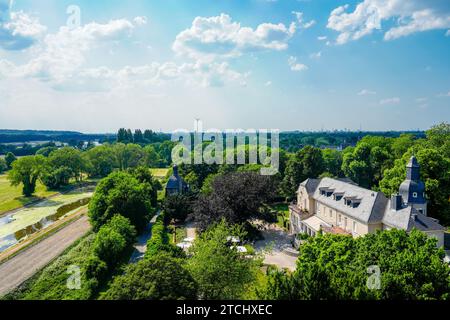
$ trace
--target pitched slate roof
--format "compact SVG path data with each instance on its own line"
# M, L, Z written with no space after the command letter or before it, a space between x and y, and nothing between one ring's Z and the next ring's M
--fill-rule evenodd
M313 194L313 198L318 201L359 221L366 223L372 223L381 222L385 209L388 203L388 199L380 192L376 192L358 186L353 183L350 183L343 181L330 178L322 178ZM338 201L333 198L335 197L328 197L325 195L321 195L320 191L322 188L331 190L335 193L343 194L343 197ZM345 198L349 197L360 200L359 206L355 208L349 206L345 204Z
M313 199L350 217L365 224L382 223L390 227L411 231L414 228L424 231L431 231L446 230L436 219L426 216L419 212L411 206L406 206L396 211L391 208L389 199L381 192L377 192L360 187L350 180L340 180L329 178L321 179L308 179L300 185L306 187L308 193ZM360 202L358 207L354 208L345 204L345 198L358 199ZM343 197L338 201L332 196L322 195L320 190L328 190Z

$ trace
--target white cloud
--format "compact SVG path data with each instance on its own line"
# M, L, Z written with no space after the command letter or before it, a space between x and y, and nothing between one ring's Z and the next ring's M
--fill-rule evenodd
M222 13L220 16L210 17L196 17L193 22L191 27L178 34L172 47L175 52L180 55L187 55L192 58L199 59L213 59L217 57L231 57L238 56L246 52L252 52L262 50L273 50L280 51L288 48L288 41L294 34L296 28L294 22L288 27L281 23L278 24L266 23L261 24L254 29L247 27L242 27L239 22L234 22L230 16Z
M31 16L21 11L15 12L10 10L14 1L4 0L0 0L0 48L7 50L22 50L30 47L35 44L38 39L45 33L46 27L40 24L39 19Z
M447 36L450 36L450 29L448 30L447 31L445 35Z
M148 18L145 16L138 16L134 18L133 21L135 24L135 25L139 26L146 25L148 22Z
M322 56L322 52L321 51L314 53L310 54L309 58L310 57L312 59L320 59Z
M327 40L327 36L319 36L317 39L320 41L324 41Z
M65 26L60 28L57 33L46 35L40 46L36 50L36 57L24 64L13 68L12 76L33 77L42 79L46 81L63 81L67 78L73 77L77 70L84 64L86 52L103 43L122 39L128 37L135 26L130 21L123 19L119 20L112 20L105 24L101 24L93 22L74 29L69 28Z
M357 40L372 33L376 30L382 30L382 22L394 21L395 25L386 31L384 35L384 40L391 40L406 36L418 32L439 29L448 29L450 26L450 11L444 0L431 1L413 0L408 1L400 0L365 0L357 5L353 12L348 12L349 5L340 6L332 11L329 17L327 27L339 32L336 42L338 44L343 44L353 40Z
M358 94L359 96L372 95L376 95L376 92L371 90L366 89L362 89Z
M288 60L288 63L292 71L296 71L296 72L308 70L308 67L305 65L297 62L297 58L293 56L290 56Z
M401 102L400 98L396 97L393 97L391 98L384 99L379 101L380 105L393 104L397 104Z
M298 27L302 29L308 29L315 25L317 21L313 20L308 21L310 22L305 22L304 19L304 12L292 11L292 15L293 14L296 16Z

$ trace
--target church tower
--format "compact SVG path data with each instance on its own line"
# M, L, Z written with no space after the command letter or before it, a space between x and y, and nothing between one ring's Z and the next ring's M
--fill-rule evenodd
M425 187L424 183L420 179L420 166L415 156L412 156L409 161L406 167L407 174L406 175L406 179L401 185L399 189L399 194L401 195L404 205L413 207L422 214L427 215L427 203L425 193Z

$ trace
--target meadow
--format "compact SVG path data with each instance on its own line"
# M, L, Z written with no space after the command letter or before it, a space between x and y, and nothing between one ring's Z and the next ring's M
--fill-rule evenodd
M7 175L0 175L0 216L6 212L21 207L34 201L39 199L48 197L57 193L57 191L48 191L45 186L38 182L37 184L35 196L27 198L22 195L22 186L11 186L7 179Z

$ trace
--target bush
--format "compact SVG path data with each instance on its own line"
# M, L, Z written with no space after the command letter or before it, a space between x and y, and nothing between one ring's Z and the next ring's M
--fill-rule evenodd
M110 288L100 298L104 300L178 300L195 299L197 296L197 286L191 275L184 267L182 260L173 257L167 253L160 253L156 255L129 266L125 274L115 278Z
M129 219L132 225L140 232L144 230L150 218L152 209L148 193L148 188L147 184L139 183L138 180L128 173L122 172L116 172L101 180L91 201L89 207L89 216L94 229L97 231L105 224L112 219L115 214L120 213L125 217Z
M184 253L182 249L170 243L170 241L164 221L165 220L164 215L161 215L153 226L152 229L152 236L147 245L147 251L144 257L151 257L158 254L162 252L166 252L175 257L183 257Z

